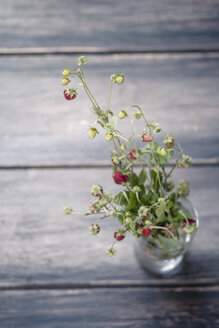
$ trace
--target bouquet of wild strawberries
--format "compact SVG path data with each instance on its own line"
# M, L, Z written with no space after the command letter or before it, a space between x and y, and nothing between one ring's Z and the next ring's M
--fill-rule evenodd
M92 109L96 117L95 124L89 128L89 138L94 139L99 133L97 125L106 131L105 140L112 143L114 147L111 157L113 168L113 178L115 183L121 185L121 190L118 194L114 195L104 190L100 184L93 185L90 190L91 194L95 199L90 202L89 211L80 214L87 215L101 215L99 220L109 217L117 218L122 226L114 232L114 242L106 251L108 256L114 255L116 251L114 246L116 241L122 241L125 237L126 233L129 232L138 237L155 239L161 247L166 238L178 242L183 234L189 234L197 230L196 220L191 219L191 214L184 210L180 201L181 197L186 197L189 193L189 183L181 179L176 187L171 177L177 167L186 168L191 165L191 157L182 153L182 149L172 134L163 132L158 123L148 121L140 107L135 105L119 112L119 119L123 120L131 115L131 135L128 139L116 127L118 119L110 109L112 87L114 83L119 85L124 82L124 76L120 74L111 74L109 96L107 106L105 110L100 107L87 85L82 65L87 63L86 57L82 56L78 59L78 69L71 69L65 68L63 72L62 83L65 86L71 82L70 77L78 77L92 105ZM67 100L73 100L77 95L76 87L64 89L64 95ZM144 130L136 135L133 128L134 120L144 120ZM100 231L99 223L92 223L89 228L90 233L96 236ZM160 146L154 139L159 132L164 134L163 140ZM63 208L65 214L75 214L71 206L67 206ZM167 164L171 158L174 162L173 166L167 170ZM138 174L134 171L138 167Z

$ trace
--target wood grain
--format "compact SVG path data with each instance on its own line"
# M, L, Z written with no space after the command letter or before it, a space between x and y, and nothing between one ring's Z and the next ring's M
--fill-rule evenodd
M88 226L98 217L66 216L62 215L62 206L71 204L75 210L86 210L90 201L89 189L93 183L102 183L105 190L116 192L120 187L113 184L110 169L76 169L74 170L34 170L14 171L4 170L0 171L0 181L1 187L0 206L0 255L1 259L0 276L0 285L44 283L70 283L106 280L148 280L155 279L144 272L139 266L133 254L133 237L129 236L117 246L117 256L108 259L104 249L112 243L114 229L120 227L116 220L110 219L101 223L101 233L97 236L91 236L88 232ZM200 219L200 228L189 253L184 268L175 278L182 282L200 281L200 285L204 281L212 283L218 279L218 235L219 231L218 218L218 202L219 194L218 185L219 171L217 167L178 170L177 179L184 177L191 182L191 199L198 211ZM177 280L173 280L171 284L177 284Z
M87 126L93 125L95 118L90 110L90 105L83 91L79 88L79 94L74 102L66 102L63 96L63 88L60 84L62 68L67 65L71 67L75 59L67 56L55 57L30 57L0 58L0 71L1 95L0 102L1 110L0 133L0 165L7 165L61 164L78 163L85 164L87 163L107 161L111 155L112 145L104 141L104 135L100 135L94 140L89 140ZM125 74L125 84L120 86L114 85L112 108L118 114L120 110L136 103L142 107L146 115L150 120L159 121L165 131L174 133L183 146L185 152L196 158L214 159L219 157L218 147L219 133L217 120L219 99L218 89L219 81L219 55L199 55L147 55L93 56L89 56L86 69L89 84L101 106L106 107L110 75L115 72L121 72ZM125 134L129 132L129 120L119 123ZM140 133L145 128L137 123L136 127Z
M29 327L38 327L45 328L49 327L58 328L62 327L65 328L71 327L78 328L94 328L129 327L142 328L146 327L151 328L177 327L182 328L186 327L191 328L210 328L217 327L218 323L218 317L219 307L218 305L219 287L195 288L167 288L159 289L139 288L88 290L66 290L62 291L58 290L54 291L1 291L0 298L0 318L2 327L6 328Z
M186 0L182 2L168 0L150 1L138 0L136 3L124 0L116 1L85 0L79 1L66 0L60 1L56 0L38 1L21 0L18 2L14 0L1 0L0 7L0 28L1 32L0 43L2 48L47 47L83 47L108 48L134 50L161 50L218 49L219 45L219 26L218 21L219 5L218 1Z

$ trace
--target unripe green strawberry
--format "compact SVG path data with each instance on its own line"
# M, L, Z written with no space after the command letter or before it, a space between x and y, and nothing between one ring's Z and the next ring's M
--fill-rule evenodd
M62 78L62 85L64 85L64 86L68 84L70 81L70 79L65 77L66 78Z
M119 117L121 119L123 119L127 117L128 115L126 111L122 110L121 112L120 110Z
M115 83L119 84L123 83L124 79L124 75L122 74L113 74L111 77L111 78Z
M71 72L68 68L66 68L64 69L62 75L63 73L63 76L67 77L68 76L72 73Z
M116 249L114 247L110 247L106 249L106 254L110 257L114 256L116 253Z
M103 195L103 189L101 185L93 185L90 190L91 194L96 197L102 197Z
M89 229L90 234L95 235L97 235L100 231L100 226L97 224L91 224L88 229Z
M73 210L71 206L65 206L63 209L63 211L65 215L69 215L73 213Z
M89 135L90 139L94 139L97 134L99 134L99 132L95 127L91 127L90 129L89 127Z
M108 132L105 136L105 140L107 141L111 141L113 137L112 133L110 133Z

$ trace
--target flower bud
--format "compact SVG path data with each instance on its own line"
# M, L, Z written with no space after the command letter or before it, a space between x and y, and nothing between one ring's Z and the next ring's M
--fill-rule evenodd
M126 111L122 110L121 112L120 110L119 117L121 119L123 119L127 117L128 115Z
M65 206L63 209L63 211L65 215L69 215L73 213L73 210L71 206Z
M131 190L134 192L140 192L141 190L142 189L138 186L133 186L135 187Z
M133 114L136 119L140 119L142 115L142 113L139 109L137 112L136 110Z
M126 147L123 143L120 147L121 150L124 151L125 151Z
M146 220L145 223L146 225L150 225L152 222L150 220Z
M125 219L126 224L130 224L132 220L130 219L132 218L128 217Z
M87 63L87 58L84 56L80 56L78 59L78 64L79 66L84 65L88 64Z
M157 133L161 131L161 130L160 126L158 122L152 122L149 124L151 129L152 129L153 132Z
M90 139L94 139L97 134L99 134L99 132L95 127L91 127L90 129L89 127L89 135Z
M110 247L106 249L106 254L110 257L114 256L116 253L116 249L114 247Z
M105 140L107 141L111 141L113 137L112 133L108 132L105 136Z

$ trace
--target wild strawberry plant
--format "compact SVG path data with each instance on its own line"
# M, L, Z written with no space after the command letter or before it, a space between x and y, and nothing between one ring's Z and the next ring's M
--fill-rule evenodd
M148 121L140 107L133 105L119 112L118 118L111 110L111 97L113 84L121 85L124 81L124 74L111 74L108 102L105 108L101 108L87 84L84 71L82 66L87 64L87 57L81 56L78 60L76 69L65 68L63 72L62 83L65 87L71 82L71 78L78 78L91 103L96 119L94 125L89 127L89 138L94 139L99 133L99 128L105 130L105 140L112 143L113 147L111 158L113 172L112 176L115 183L121 185L121 191L115 195L105 190L98 183L90 188L91 195L95 198L90 201L89 211L80 213L86 216L90 215L101 216L89 228L89 232L94 235L98 234L101 230L100 225L101 220L107 218L117 218L121 226L114 233L114 240L112 244L106 251L109 257L116 254L115 243L123 240L128 232L138 237L155 239L162 248L171 240L172 247L175 240L177 247L184 233L189 234L197 230L196 222L192 219L190 214L184 210L180 201L181 197L186 197L189 193L189 183L183 179L175 186L172 176L177 168L188 168L191 164L191 157L184 154L180 145L173 135L162 130L159 123ZM131 136L127 139L117 127L117 121L131 118ZM64 90L64 95L67 100L74 100L78 94L75 86ZM145 129L136 135L133 126L135 120L143 120ZM65 206L63 214L76 214L70 206ZM157 134L163 134L163 140L159 145L156 139ZM172 160L172 167L167 165Z

